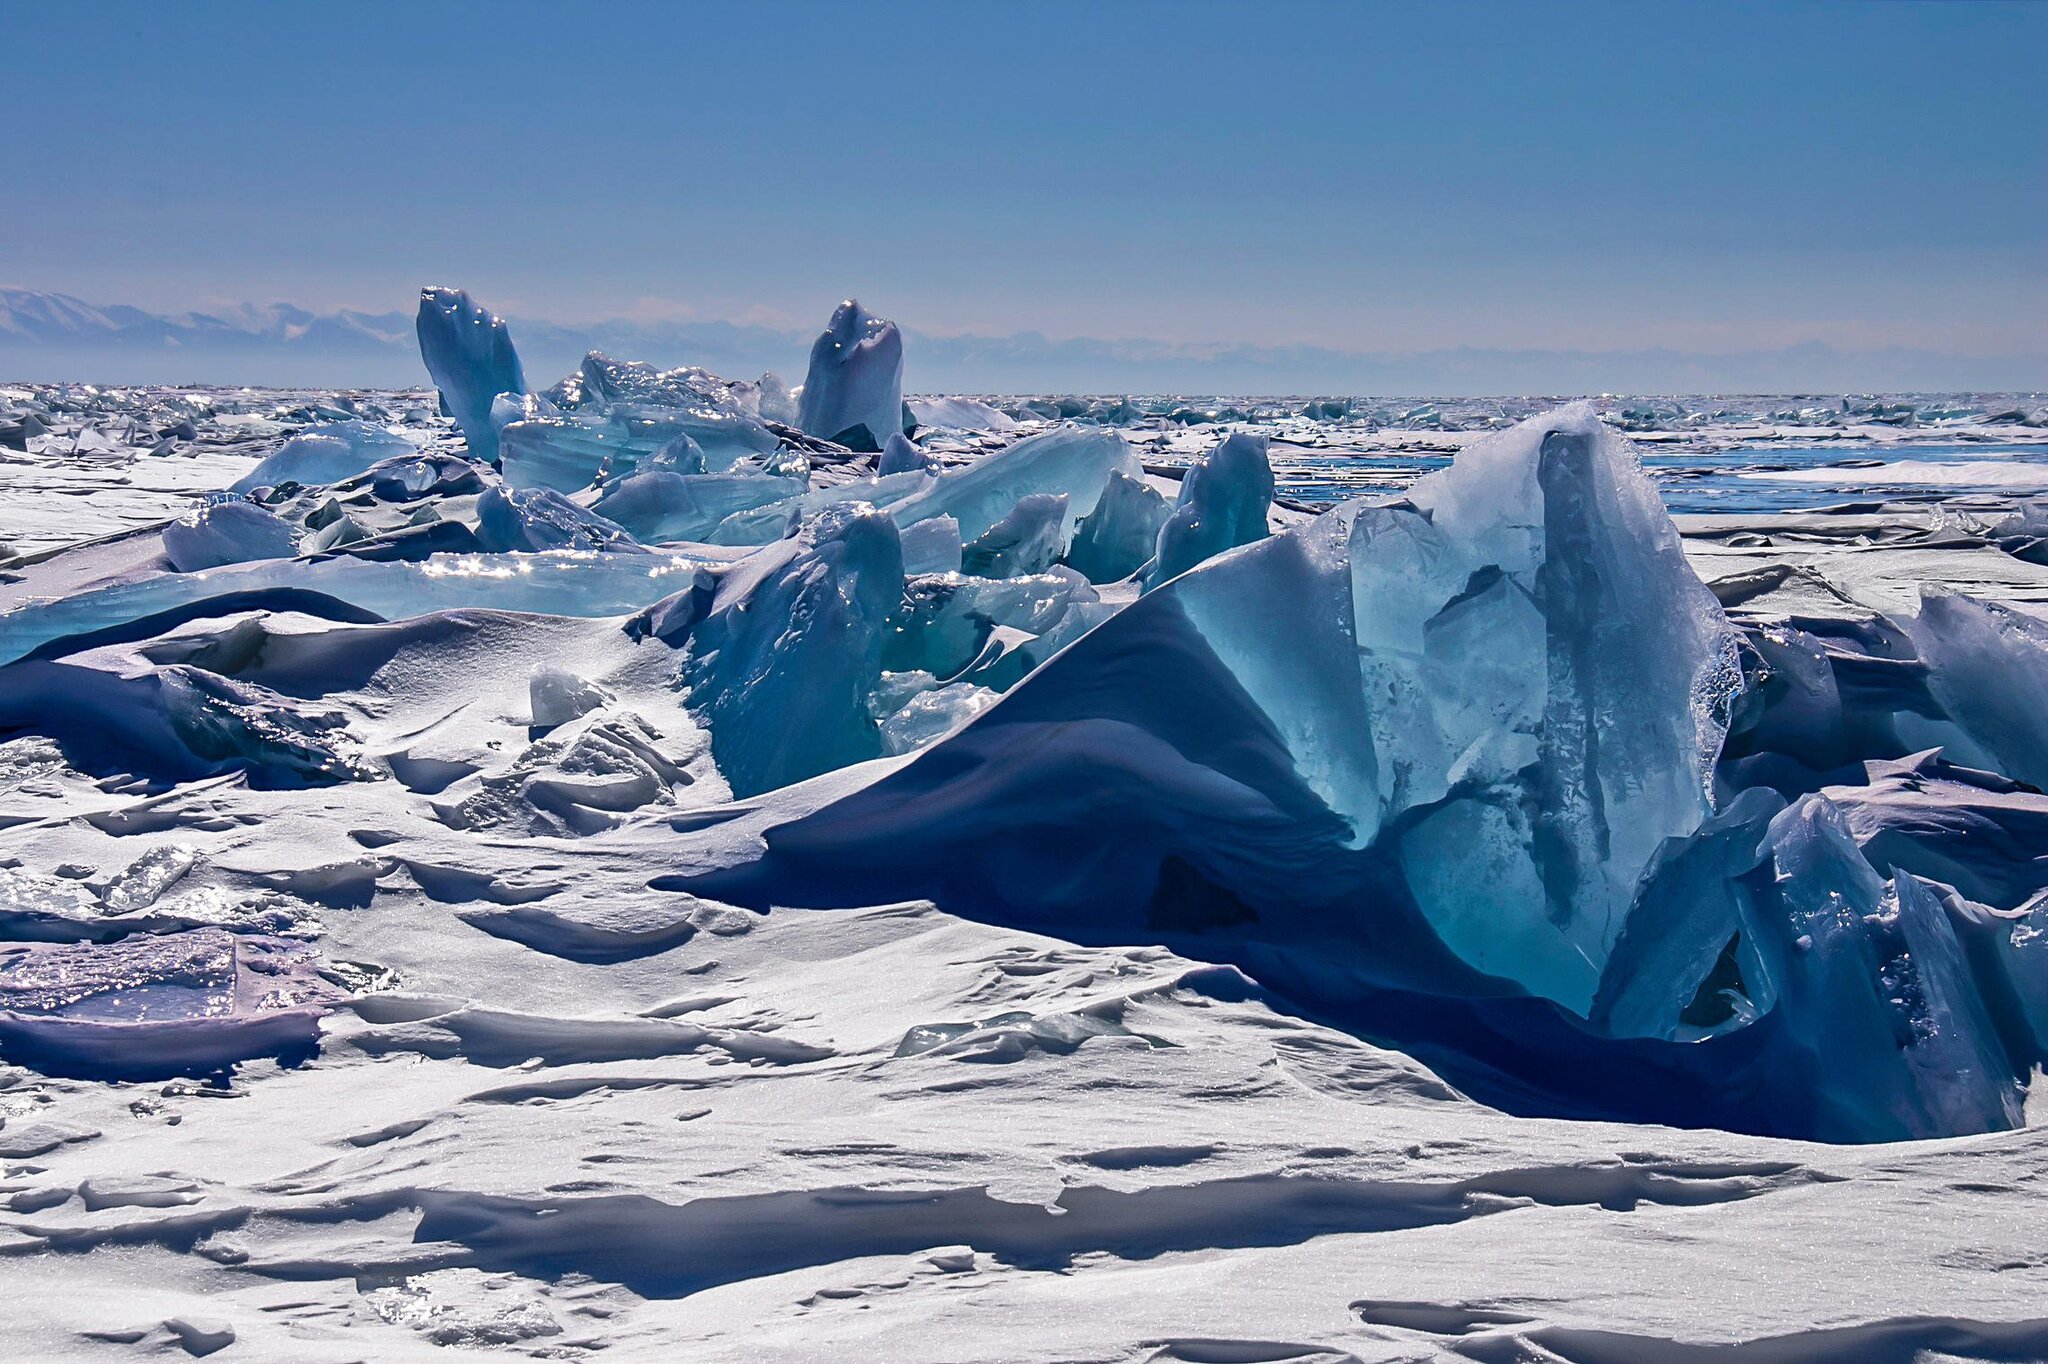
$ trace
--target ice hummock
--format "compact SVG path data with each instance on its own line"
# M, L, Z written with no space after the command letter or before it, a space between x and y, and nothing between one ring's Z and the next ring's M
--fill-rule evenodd
M903 430L903 355L901 335L894 323L870 314L851 298L839 305L812 348L808 373L801 394L798 425L809 434L864 451L880 450L884 441Z
M443 287L422 289L416 326L422 357L448 414L456 420L476 457L489 461L497 459L498 431L491 419L493 400L502 393L520 394L526 392L525 376L505 322L473 301L465 291Z
M1274 486L1265 437L1239 432L1227 436L1209 456L1186 472L1177 506L1159 527L1149 582L1156 585L1230 549L1262 539L1267 533Z
M881 742L868 700L877 686L889 623L904 593L902 550L895 524L888 514L858 502L827 507L792 536L753 556L721 582L706 618L692 630L682 671L690 702L710 726L714 756L736 795L756 794L881 754Z

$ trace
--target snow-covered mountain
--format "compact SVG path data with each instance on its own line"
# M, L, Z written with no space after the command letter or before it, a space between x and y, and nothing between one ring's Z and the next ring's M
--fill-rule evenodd
M1354 351L1321 346L1199 343L1145 338L1051 338L1039 333L941 336L905 327L906 382L913 391L989 393L1084 392L1251 394L1299 393L1388 394L1774 393L2035 391L2048 381L2048 363L2038 356L1980 357L1895 348L1851 352L1814 341L1777 348L1702 354L1665 348L1593 351L1458 346L1426 351ZM423 384L410 311L321 313L283 302L168 315L25 288L0 287L0 380L397 387ZM562 323L513 315L508 319L520 353L534 376L565 373L593 348L624 358L703 366L722 374L802 373L814 331L708 321ZM820 300L820 324L835 300Z

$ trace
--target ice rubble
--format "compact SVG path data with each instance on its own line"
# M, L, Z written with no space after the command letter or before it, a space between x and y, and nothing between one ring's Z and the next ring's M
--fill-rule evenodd
M1168 582L1041 666L967 727L856 792L766 830L766 855L675 884L742 903L853 904L925 896L957 911L1092 941L1167 940L1183 952L1234 961L1291 999L1415 1052L1482 1095L1524 1110L1705 1122L1849 1141L1989 1130L2017 1123L2022 1082L2044 1052L2038 1005L2043 989L2030 900L2002 886L2002 906L1979 906L1931 881L1930 832L1835 785L1787 800L1768 786L1730 792L1718 816L1710 800L1730 712L1749 702L1737 660L1749 647L1686 563L1668 519L1628 449L1584 407L1533 421L1475 446L1395 503L1350 506ZM1984 819L2039 817L2048 804L2027 796Z
M868 313L854 300L846 300L834 312L827 327L814 344L799 407L799 426L811 435L867 451L879 450L887 437L903 428L903 347L896 324Z
M1110 426L1138 411L1124 399L1018 405L1014 418L963 400L911 403L920 434L905 435L898 333L849 302L820 341L797 414L773 375L751 384L594 354L546 393L528 393L502 324L455 291L427 290L419 319L423 355L465 440L411 439L342 411L321 412L217 501L163 534L173 574L145 572L0 616L0 724L60 734L79 770L164 783L232 775L259 788L393 779L449 831L585 839L702 799L691 767L611 677L548 658L524 671L526 747L490 770L422 743L366 748L353 714L231 674L268 647L264 612L353 627L469 607L624 620L638 682L655 677L702 730L711 766L766 840L690 845L661 884L743 904L859 905L929 896L948 910L1087 941L1156 943L1239 966L1291 1005L1411 1050L1481 1097L1521 1111L1654 1119L1853 1140L1994 1129L2018 1123L2023 1080L2048 1053L2048 970L2036 919L2048 873L2008 851L2048 832L2047 772L2039 704L2048 628L2018 609L1936 594L1914 619L1748 615L1703 588L1633 455L1589 406L1540 415L1474 443L1399 498L1280 519L1264 436L1230 431L1173 485ZM46 887L17 926L157 935L207 918L68 899ZM155 900L174 865L139 868L132 895ZM1184 407L1162 419L1196 427L1237 412ZM1441 412L1400 413L1409 429L1450 430ZM166 637L234 617L219 637Z

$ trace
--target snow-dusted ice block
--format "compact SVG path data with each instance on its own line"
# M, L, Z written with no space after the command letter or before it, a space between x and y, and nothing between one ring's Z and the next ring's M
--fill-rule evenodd
M574 503L553 490L492 488L477 497L478 542L488 552L571 550L636 552L642 548L621 525Z
M288 558L297 552L298 533L293 526L266 510L246 501L216 502L167 525L162 536L166 556L179 572L189 572L252 561Z
M1149 485L1120 471L1111 471L1102 495L1091 513L1080 520L1065 562L1093 582L1109 584L1132 576L1153 558L1161 527L1171 511L1164 497Z
M1015 419L987 404L971 398L959 397L908 398L906 405L918 427L925 428L1004 433L1014 430L1017 425Z
M473 455L488 462L498 457L498 429L491 419L492 402L499 393L524 393L527 384L505 322L474 302L464 291L442 287L423 288L416 324L422 358L448 412L463 431Z
M307 946L278 939L236 935L210 928L162 935L137 934L108 945L0 946L0 1047L10 1059L52 1073L107 1079L148 1079L210 1073L251 1057L274 1054L302 1060L318 1046L318 1018L344 995L316 974L317 961Z
M288 481L309 486L332 484L364 472L382 461L407 455L414 450L413 444L391 430L360 421L316 424L303 429L229 488L231 492L246 493L259 488L275 487Z
M720 583L709 615L692 630L683 673L690 707L708 723L714 760L737 796L757 793L880 755L880 738L867 702L880 676L882 650L903 591L902 554L895 524L886 513L858 502L829 507L793 536L744 560Z
M1065 494L1069 500L1061 535L1071 538L1076 520L1093 512L1113 472L1134 479L1142 478L1142 466L1120 433L1096 428L1064 425L1035 435L966 466L944 473L923 491L892 508L899 525L906 526L931 516L950 515L958 521L963 541L970 543L1008 516L1022 498L1035 493Z
M1226 437L1210 455L1187 470L1176 507L1159 528L1149 583L1154 586L1232 548L1264 538L1269 533L1268 518L1275 485L1267 454L1267 437L1239 432Z
M852 299L836 308L827 328L814 343L799 408L799 425L808 434L867 451L878 450L890 434L902 430L902 340L895 323L871 315Z
M729 518L755 508L790 503L803 493L803 485L796 480L753 474L730 473L685 475L659 470L633 474L608 486L593 506L596 512L624 526L644 542L705 541ZM785 510L779 521L786 526L788 515Z

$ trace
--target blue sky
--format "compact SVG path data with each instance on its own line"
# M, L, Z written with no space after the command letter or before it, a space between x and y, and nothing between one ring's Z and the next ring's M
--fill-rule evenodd
M1007 4L461 5L31 4L0 0L9 205L0 216L0 281L159 309L270 300L381 311L408 305L419 282L460 283L504 313L557 320L707 318L813 326L847 293L924 331L1313 345L1370 352L1482 347L1721 352L1816 341L1851 351L1892 346L1958 355L2048 357L2048 4Z

